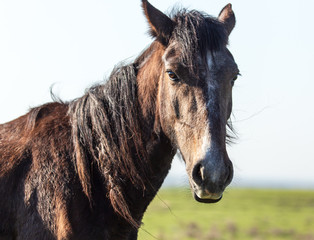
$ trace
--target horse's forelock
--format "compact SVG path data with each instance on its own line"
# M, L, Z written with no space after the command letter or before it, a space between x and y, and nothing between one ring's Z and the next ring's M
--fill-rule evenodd
M220 50L226 46L228 42L228 35L226 30L222 23L216 19L204 13L195 10L191 11L187 11L185 8L181 10L174 11L172 13L175 24L170 43L173 42L178 46L180 53L181 62L189 69L192 74L199 75L199 65L194 61L200 57L204 60L201 62L207 62L207 52L209 51L213 53Z

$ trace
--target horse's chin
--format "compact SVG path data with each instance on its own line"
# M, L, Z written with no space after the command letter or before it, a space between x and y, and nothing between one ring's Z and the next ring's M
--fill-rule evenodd
M199 202L202 203L215 203L219 202L222 198L222 194L219 198L216 199L215 197L215 199L205 198L199 198L195 192L194 193L194 199Z

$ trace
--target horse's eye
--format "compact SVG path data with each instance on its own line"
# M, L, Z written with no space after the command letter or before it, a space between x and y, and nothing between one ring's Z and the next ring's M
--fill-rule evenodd
M170 80L174 81L178 81L179 79L175 73L173 71L169 70L167 71L166 71L170 79Z

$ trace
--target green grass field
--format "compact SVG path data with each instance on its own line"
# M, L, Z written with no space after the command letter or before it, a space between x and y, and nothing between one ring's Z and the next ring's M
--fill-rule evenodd
M283 239L300 240L314 240L314 191L293 190L271 190L249 189L231 189L226 191L223 198L219 203L213 204L203 204L195 202L191 195L190 190L181 188L177 189L162 189L149 207L143 220L144 223L139 233L139 240L195 240L244 240L248 239L259 240L279 240Z

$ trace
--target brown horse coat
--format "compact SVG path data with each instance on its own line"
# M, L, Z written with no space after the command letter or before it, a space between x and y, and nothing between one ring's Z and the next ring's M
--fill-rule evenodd
M105 83L90 88L84 96L68 103L60 102L49 103L32 109L25 115L0 126L0 239L33 240L97 239L132 240L136 239L143 215L148 205L155 196L170 168L172 159L178 148L186 162L192 189L195 193L195 199L201 202L215 202L220 200L224 189L232 180L232 166L225 149L226 126L231 110L231 80L239 73L231 55L226 49L229 34L234 26L234 16L230 5L225 6L218 20L196 11L181 10L171 19L143 0L143 9L150 25L154 41L133 63L117 67ZM209 62L207 52L228 60L218 61L208 72ZM220 77L219 82L212 84L216 79L209 76L213 70L227 69L223 75L215 74ZM214 170L214 174L206 175L210 171ZM209 142L213 143L208 151ZM217 110L209 110L210 106ZM211 169L207 166L217 166Z

